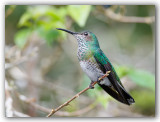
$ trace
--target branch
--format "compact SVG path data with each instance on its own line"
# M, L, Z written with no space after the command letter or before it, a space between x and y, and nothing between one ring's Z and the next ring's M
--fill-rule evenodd
M7 60L11 61L8 63L6 62L5 64L5 68L6 70L16 66L29 60L34 57L37 53L38 48L36 47L34 47L31 51L30 53L29 51L29 53L22 56L21 53L23 52L21 51L15 46L14 46L12 47L5 52L5 60L7 61ZM18 55L16 55L17 53L18 51ZM12 58L13 57L14 57L16 58ZM12 60L14 59L14 61Z
M46 116L49 117L50 117L55 113L64 107L68 105L69 105L69 103L78 97L83 93L89 89L91 88L88 87L78 93L66 102L61 105L55 109L51 109L53 110ZM96 84L102 80L109 75L110 71L107 71L105 75L100 78L99 79L99 80L93 83L92 85L94 88L95 83Z
M59 111L55 113L55 115L62 116L78 116L83 114L86 113L92 109L96 106L95 102L91 104L84 108L73 112Z
M95 102L93 103L88 106L84 108L73 112L59 111L56 113L55 114L55 115L60 116L78 116L83 114L89 111L95 107L96 106ZM51 109L41 106L38 104L36 104L34 99L28 99L26 96L22 95L18 95L19 99L24 102L30 105L38 110L42 111L49 114L51 110Z
M109 18L116 21L130 23L144 23L149 24L155 22L155 16L147 17L143 17L129 16L125 16L118 14L114 13L111 9L107 9L106 11L105 9L105 15Z

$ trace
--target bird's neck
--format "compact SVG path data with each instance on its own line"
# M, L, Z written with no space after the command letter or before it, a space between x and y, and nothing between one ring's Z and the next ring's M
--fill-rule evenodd
M78 45L78 50L77 54L79 61L86 60L87 60L93 56L95 51L96 51L97 48L96 47L92 47L88 45L84 44L85 45Z
M90 51L88 45L84 44L80 44L79 46L78 44L78 50L77 54L79 61L84 60L86 59L88 54Z

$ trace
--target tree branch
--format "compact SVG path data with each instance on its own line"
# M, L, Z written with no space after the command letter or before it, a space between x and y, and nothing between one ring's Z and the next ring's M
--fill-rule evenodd
M96 102L94 102L92 103L86 107L82 109L72 112L60 111L56 112L55 115L60 116L78 116L83 114L89 111L95 107L96 106ZM36 104L34 99L28 99L26 96L22 95L18 95L19 99L24 102L30 105L38 110L42 111L49 114L51 110L51 109L41 106L38 104Z
M88 87L78 93L70 99L55 109L51 109L53 110L46 116L49 117L50 117L55 113L64 107L68 105L69 105L69 103L78 97L83 93L89 89L91 88ZM110 71L107 71L105 75L99 78L99 80L93 83L92 86L95 87L93 86L102 80L109 75Z
M111 9L107 9L106 11L105 9L105 15L109 18L116 21L128 23L145 23L149 24L155 22L155 16L147 17L143 17L129 16L125 16L118 14L114 13Z

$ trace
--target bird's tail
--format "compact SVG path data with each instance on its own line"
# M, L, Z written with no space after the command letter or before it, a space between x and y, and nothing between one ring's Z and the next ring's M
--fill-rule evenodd
M125 104L130 105L136 102L134 100L131 96L131 94L130 96L128 92L127 94L127 92L120 84L119 87L120 85L119 89L121 90L121 94L120 94L113 88L103 84L99 84L108 94L120 102L124 103Z

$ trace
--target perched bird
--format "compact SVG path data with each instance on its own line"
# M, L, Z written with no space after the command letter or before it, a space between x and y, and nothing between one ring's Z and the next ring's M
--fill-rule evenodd
M123 86L114 68L109 60L100 48L99 43L97 37L93 33L89 31L79 32L74 32L64 29L58 28L56 29L61 30L71 34L77 39L78 45L78 50L77 54L79 61L80 65L83 70L87 75L90 78L91 82L89 86L92 90L94 87L92 86L93 82L99 81L98 80L99 78L103 76L108 71L110 71L109 76L104 78L101 82L98 82L98 85L102 88L111 96L117 100L125 104L130 105L135 102L133 98L127 92Z

